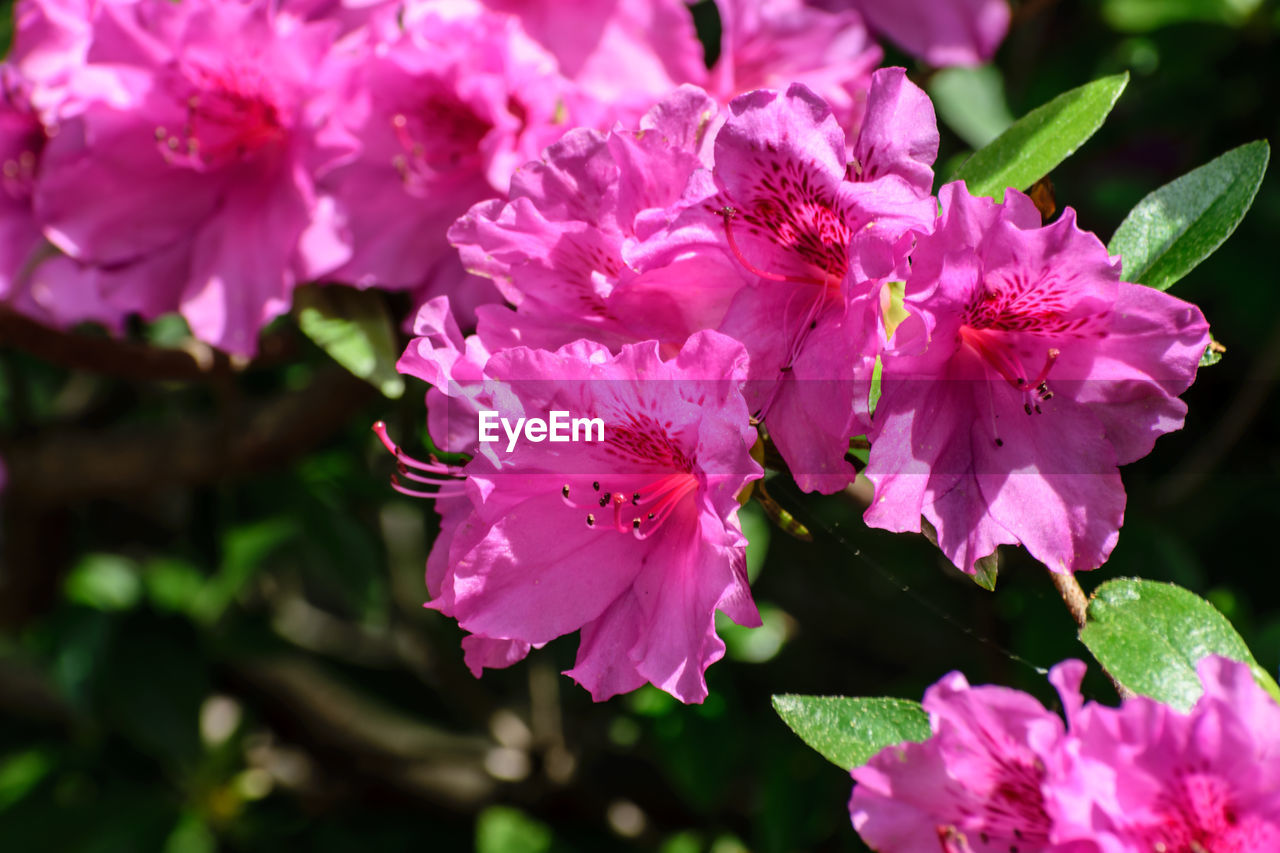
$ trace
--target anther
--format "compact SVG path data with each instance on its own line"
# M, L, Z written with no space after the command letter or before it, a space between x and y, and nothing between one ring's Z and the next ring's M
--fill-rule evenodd
M655 514L651 512L647 515L648 520L652 520L655 518Z
M642 522L640 518L634 518L632 524L633 530L639 530Z
M595 523L595 518L593 514L588 514L586 518L586 522L588 527L593 527Z
M592 484L592 486L593 490L598 491L599 491L601 487L599 482L595 480Z
M632 497L632 504L638 504L641 496L639 492L635 492Z
M1003 447L1004 443L1002 439L996 437L995 441L995 445L998 447Z
M599 499L598 504L601 508L605 507L609 501L609 497L607 494Z
M565 484L562 488L562 494L563 498L568 499L570 495L570 488L568 484Z

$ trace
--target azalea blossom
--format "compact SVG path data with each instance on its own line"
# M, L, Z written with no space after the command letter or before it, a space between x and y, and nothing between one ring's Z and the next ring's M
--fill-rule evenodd
M866 842L881 853L1005 853L1011 850L1027 853L1046 850L1053 826L1045 805L1046 762L1062 747L1066 731L1062 719L1022 691L991 685L971 687L961 673L952 672L926 691L922 705L929 714L932 736L924 743L907 743L887 748L852 773L856 784L849 806L853 825ZM1085 665L1071 660L1054 669L1054 681L1066 695L1077 695Z
M744 539L737 522L738 493L762 471L749 452L755 438L740 389L745 373L745 355L739 343L709 330L692 336L672 359L663 361L656 341L623 346L617 354L584 339L552 352L515 346L488 357L479 376L473 370L483 351L467 347L437 301L419 325L431 338L414 341L400 368L442 385L445 393L472 400L450 411L450 419L466 418L474 437L477 422L466 413L489 406L509 419L558 411L603 420L603 441L569 443L519 442L509 454L490 447L458 470L434 462L416 463L401 454L402 477L428 485L441 507L444 528L428 563L429 606L456 619L472 635L464 644L472 671L514 663L532 647L581 628L578 662L568 673L600 700L649 682L690 703L706 697L705 668L723 655L724 646L713 630L717 608L741 624L760 624L746 584Z
M555 60L522 31L516 19L490 12L478 4L415 4L386 26L371 26L365 31L358 76L351 81L355 135L361 140L360 156L327 174L322 183L336 198L353 239L353 254L331 277L363 286L419 291L423 298L449 293L456 312L464 301L497 301L491 286L480 289L484 299L475 299L476 282L468 278L445 238L448 227L474 203L506 193L513 171L575 123L594 123L594 115L583 115L572 88L557 71Z
M719 56L710 73L708 88L725 103L737 95L758 88L781 89L794 82L804 84L827 102L845 132L856 136L865 107L872 74L883 58L883 51L872 41L861 14L851 9L829 11L806 4L803 0L716 0L722 31Z
M1065 661L1049 671L1066 713L1066 722L1024 692L996 686L970 687L960 673L951 673L927 690L922 704L930 716L931 736L927 741L890 746L851 773L856 783L850 804L852 822L865 841L881 853L1123 853L1157 850L1236 853L1277 849L1280 839L1280 705L1256 683L1248 665L1210 655L1196 667L1205 691L1186 713L1141 695L1125 699L1118 708L1084 701L1079 690L1086 667L1078 660Z
M92 39L84 63L71 70L59 129L46 148L34 197L35 211L50 241L79 262L115 273L102 297L115 306L150 317L180 309L197 337L232 353L251 354L261 325L289 308L292 285L334 269L349 253L331 202L317 194L312 176L354 151L355 142L332 122L341 107L341 64L330 61L335 25L302 23L266 2L221 3L208 0L93 3L84 9Z
M872 29L908 52L937 67L978 65L991 59L1009 29L1011 13L1007 0L895 0L889 3L878 0L819 0L819 5L836 9L856 9L864 15Z
M694 176L679 207L672 209L669 227L654 231L629 249L627 259L642 272L692 256L723 255L745 279L718 329L746 343L751 358L749 404L764 422L801 489L834 492L851 482L854 471L845 458L850 438L864 431L873 360L877 349L878 279L905 268L912 232L932 225L935 203L929 193L938 139L932 105L901 69L882 69L873 75L863 127L851 147L828 105L805 87L794 84L784 93L761 90L734 99L727 121L716 137L713 170Z
M1280 849L1280 705L1258 685L1247 665L1212 655L1200 661L1197 670L1205 691L1187 714L1142 696L1127 699L1119 709L1089 703L1077 709L1070 722L1075 746L1061 755L1061 777L1053 786L1048 807L1054 822L1053 838L1064 850L1074 842L1104 853L1127 853L1134 850L1201 851L1205 853L1240 853Z
M516 16L524 29L554 57L560 73L608 111L608 118L598 125L602 129L616 120L630 124L670 91L684 82L702 86L706 79L703 50L684 0L579 0L571 5L558 0L483 0L489 8Z
M114 330L119 328L125 312L103 300L99 289L112 281L116 273L88 269L63 255L45 239L33 208L33 195L40 175L49 133L35 103L36 86L12 65L0 66L0 302L31 318L60 328L92 320Z
M692 332L717 326L744 278L721 253L692 256L640 273L626 265L624 247L679 201L691 177L704 166L718 120L717 103L701 90L687 85L673 93L642 118L636 130L615 129L608 134L584 128L573 130L543 152L542 159L524 165L513 177L509 201L495 200L475 205L448 233L470 270L491 277L514 308L487 306L479 310L478 333L490 349L519 345L553 349L585 336L616 351L621 345L656 338L668 352L676 352Z
M1040 215L1028 198L1010 189L1003 204L971 195L957 182L941 189L942 212L933 233L920 233L905 286L904 306L910 317L897 327L883 358L882 393L874 418L867 475L877 488L865 518L871 526L898 531L920 531L922 516L934 527L941 550L965 572L1002 544L1020 544L1053 571L1077 571L1101 566L1116 543L1126 499L1117 467L1147 455L1158 435L1180 428L1187 407L1176 397L1190 385L1208 340L1207 324L1197 307L1154 289L1120 282L1120 267L1095 236L1078 228L1070 208L1052 225L1040 227Z

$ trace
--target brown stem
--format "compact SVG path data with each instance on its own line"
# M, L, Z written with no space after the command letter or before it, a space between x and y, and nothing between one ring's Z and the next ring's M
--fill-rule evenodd
M225 354L195 341L188 348L163 348L137 342L58 330L0 307L0 346L18 349L60 366L132 379L159 381L202 381L226 374L241 365ZM279 337L265 336L262 341L260 359L277 360L281 351L288 348L287 342Z
M1088 598L1072 573L1068 571L1060 572L1049 571L1050 577L1067 607L1078 628L1083 629L1087 621Z
M1089 600L1072 572L1067 571L1059 572L1050 571L1049 575L1079 629L1083 630L1088 620L1087 612ZM1118 681L1099 661L1099 665L1111 682L1122 700L1134 697L1134 693Z
M372 387L334 365L318 371L309 385L269 400L248 404L228 417L210 418L184 417L155 427L130 424L108 432L85 430L47 430L32 439L0 447L10 475L5 500L43 507L63 506L95 498L123 498L176 485L202 484L278 466L313 449L350 421L351 415L375 395Z

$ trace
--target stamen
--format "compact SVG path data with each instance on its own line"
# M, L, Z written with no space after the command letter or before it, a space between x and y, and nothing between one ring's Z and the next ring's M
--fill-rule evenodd
M424 499L444 499L465 496L465 491L460 488L447 491L443 489L436 492L428 492L407 488L400 483L397 477L393 475L391 479L391 485L394 490L407 496Z
M737 209L727 206L718 211L723 220L726 238L730 248L734 255L748 271L762 278L772 281L827 286L827 281L805 277L790 276L767 272L758 268L745 257L734 238L730 223L737 215Z
M429 499L440 499L466 496L465 484L459 479L466 476L462 468L441 463L432 456L432 463L424 463L406 455L390 437L385 422L379 420L371 427L383 445L397 461L397 472L391 476L392 489L408 496ZM416 482L439 487L436 492L428 492L408 488L401 483L400 477Z

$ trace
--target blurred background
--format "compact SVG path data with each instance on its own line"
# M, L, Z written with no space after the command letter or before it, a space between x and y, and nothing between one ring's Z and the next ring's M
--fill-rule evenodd
M773 526L755 503L743 515L763 629L724 629L728 657L710 668L707 703L686 707L651 687L600 705L558 672L572 665L577 636L561 639L512 668L474 680L463 666L456 624L424 608L423 565L437 527L432 505L399 497L386 483L393 465L368 428L385 418L411 453L420 450L425 386L412 381L404 398L392 402L330 361L285 318L266 332L261 357L244 367L175 348L187 337L181 320L134 327L123 345L90 328L62 336L9 320L0 325L0 453L9 468L0 544L0 838L9 850L142 851L429 849L506 853L613 850L714 853L863 849L848 824L849 777L794 738L769 707L771 693L919 696L948 670L1031 690L1052 702L1036 669L1086 653L1044 572L1021 552L1004 552L995 594L952 571L924 540L866 530L856 497L803 496L779 477L768 482L772 496L813 532L808 544ZM942 176L1004 123L1072 87L1127 68L1133 79L1105 127L1051 177L1057 201L1105 239L1144 194L1241 143L1280 136L1280 8L1258 0L1031 0L1015 5L1013 29L989 70L913 75L936 96L943 129ZM1154 454L1123 471L1130 498L1120 542L1109 565L1080 579L1086 587L1127 574L1176 582L1208 597L1235 623L1269 671L1280 665L1280 582L1270 533L1280 529L1280 412L1274 388L1280 368L1280 183L1273 170L1239 231L1172 292L1201 305L1226 353L1189 391L1187 429L1158 441ZM1113 703L1111 688L1094 673L1087 695ZM713 11L697 8L709 45L718 39Z

